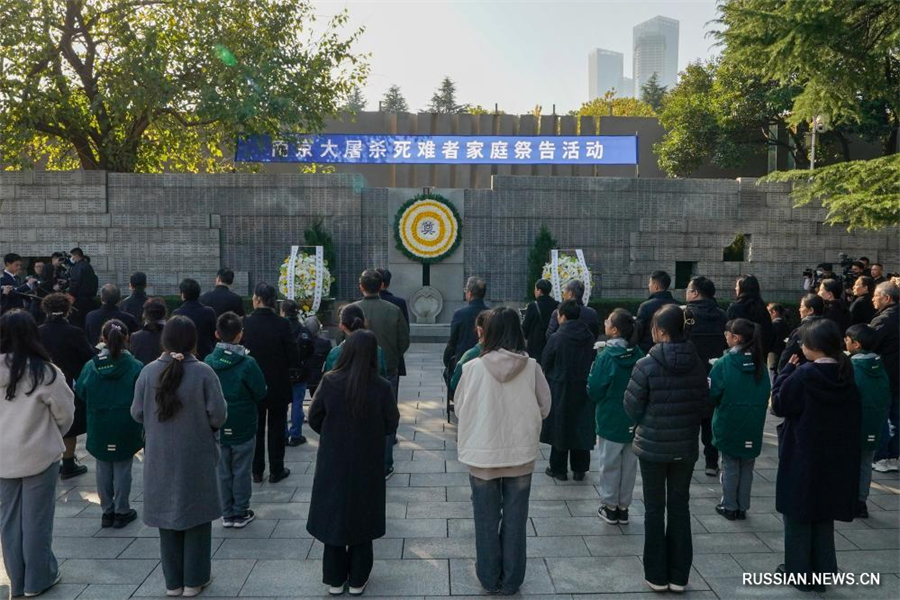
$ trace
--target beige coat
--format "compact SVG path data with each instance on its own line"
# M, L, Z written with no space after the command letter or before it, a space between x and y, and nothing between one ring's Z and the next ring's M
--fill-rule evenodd
M28 477L41 473L62 456L64 450L63 434L69 430L74 418L74 394L67 384L63 373L55 366L49 365L56 378L50 383L52 375L48 373L43 383L30 393L32 385L31 378L27 372L17 387L16 394L12 400L6 400L6 391L10 378L10 370L6 360L7 354L0 354L0 478L8 479Z
M542 371L533 358L499 349L466 363L454 397L455 411L458 418L458 461L469 466L472 474L482 479L520 476L531 472L539 451L539 437L543 420L550 413L551 401L550 389Z

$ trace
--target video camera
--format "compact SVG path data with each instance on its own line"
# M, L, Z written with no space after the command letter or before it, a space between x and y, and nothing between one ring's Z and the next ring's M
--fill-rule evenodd
M822 280L828 278L840 280L845 291L851 290L858 276L857 274L853 273L852 268L856 260L843 252L838 255L839 260L838 265L841 270L839 275L834 269L833 263L821 263L817 265L815 269L805 269L802 274L805 279L804 284L804 289L811 292L815 291Z

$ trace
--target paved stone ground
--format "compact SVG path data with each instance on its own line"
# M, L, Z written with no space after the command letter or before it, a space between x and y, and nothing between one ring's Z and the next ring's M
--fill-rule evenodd
M440 378L440 345L415 345L408 354L409 376L402 380L400 443L395 450L396 470L387 490L387 536L375 543L376 563L366 597L431 597L478 595L482 592L474 573L474 531L466 470L456 460L455 427L447 425L443 404L444 390ZM657 596L648 592L642 578L643 508L640 479L629 526L611 526L595 517L598 504L596 466L585 482L556 482L542 474L548 463L541 459L536 466L531 496L527 576L520 594L543 598L593 598L638 600ZM322 547L305 533L317 442L309 430L310 445L286 450L292 475L282 483L254 486L253 506L258 518L244 530L225 530L215 523L213 533L213 583L203 597L285 598L320 597L326 592L320 580ZM59 484L54 547L61 562L62 582L43 597L61 599L109 599L164 596L156 531L136 522L121 530L102 530L91 459L81 448L79 452L91 474ZM763 598L816 597L786 588L742 587L742 572L773 572L783 552L782 522L773 505L777 460L774 421L767 425L763 455L757 460L751 511L746 521L727 522L713 511L720 491L717 481L704 475L699 462L691 489L694 565L688 598ZM840 567L845 571L882 573L881 587L833 589L824 598L896 598L900 589L900 485L896 474L874 476L869 519L837 524L836 542ZM134 507L142 511L141 464L135 464ZM0 598L9 594L5 573L0 570Z

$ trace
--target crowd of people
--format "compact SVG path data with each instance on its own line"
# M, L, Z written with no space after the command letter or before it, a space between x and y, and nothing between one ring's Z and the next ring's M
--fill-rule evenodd
M488 593L517 593L525 578L529 495L541 442L550 445L547 478L585 480L597 447L600 503L596 513L605 523L627 525L639 469L645 502L643 576L652 591L684 592L692 569L690 483L702 443L706 475L720 478L723 493L715 511L727 520L749 519L754 461L760 455L767 411L780 418L776 507L785 522L785 575L835 574L834 521L864 518L872 471L898 471L898 377L900 369L900 281L879 281L860 273L848 305L840 280L825 278L800 301L800 324L791 331L784 306L765 303L756 277L739 276L727 311L719 307L714 283L701 275L690 280L683 305L674 299L669 274L658 270L648 277L649 297L634 314L619 307L603 318L584 302L584 283L570 280L554 301L550 281L538 280L524 317L511 307L487 307L485 279L471 276L465 286L466 305L454 313L444 355L445 375L458 423L458 460L468 467L475 529L477 579ZM85 449L94 458L102 527L123 528L140 516L128 503L134 457L143 450L143 523L159 530L161 560L167 596L197 597L211 581L211 527L244 528L253 521L253 483L286 479L285 447L305 444L304 422L320 435L307 531L323 543L323 581L331 595L363 595L373 568L373 541L385 535L385 484L394 472L393 453L399 421L398 390L411 337L406 302L390 292L391 272L368 268L359 277L360 300L340 308L341 344L333 348L315 315L303 319L296 301L279 301L273 285L257 283L247 316L242 298L230 290L235 273L221 268L214 289L205 294L192 278L180 282L181 305L169 316L165 300L148 296L146 274L133 273L127 299L113 283L99 287L88 259L76 247L63 285L53 261L46 274L20 279L21 257L5 255L0 330L0 540L13 595L37 596L60 580L58 564L50 546L57 480L83 476L88 470L75 456L77 438L86 434ZM796 582L798 588L822 590L820 585Z

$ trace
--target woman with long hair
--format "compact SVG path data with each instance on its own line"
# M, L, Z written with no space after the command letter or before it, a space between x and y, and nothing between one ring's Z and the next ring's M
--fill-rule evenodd
M72 390L84 366L97 354L90 344L84 330L71 324L69 320L72 308L72 302L68 294L54 293L45 297L42 302L42 309L46 316L44 324L39 327L40 340L55 365L62 371L66 382ZM79 463L76 457L77 437L86 433L87 429L86 410L80 395L75 393L75 415L72 425L63 438L65 449L60 470L60 478L64 480L83 475L88 471L88 467Z
M0 317L0 541L5 569L10 582L10 596L37 596L60 581L58 562L52 550L52 534L59 460L64 451L63 434L69 430L74 418L74 396L61 371L50 362L50 356L41 344L36 323L30 314L22 310L12 310Z
M491 310L486 324L480 357L465 364L455 394L455 409L458 419L458 460L469 467L476 540L476 574L483 588L490 593L515 594L523 582L526 569L526 531L530 493L534 464L539 455L539 439L543 420L550 413L551 397L549 385L538 363L525 352L526 344L517 311L503 306Z
M226 420L226 404L218 377L212 367L196 359L197 331L193 322L185 316L176 316L167 322L162 335L163 355L143 369L136 383L131 415L139 423L143 423L145 432L143 521L147 526L159 529L161 560L168 596L197 596L210 582L211 522L221 517L217 472L218 451L217 432Z
M690 485L694 465L698 457L698 439L701 421L711 414L706 368L688 338L694 317L690 309L671 304L659 309L651 319L651 333L654 344L649 353L636 363L624 396L625 411L635 424L633 449L639 460L643 485L645 509L643 564L646 583L653 592L683 592L688 583L693 556L690 515Z
M776 485L776 510L783 515L785 543L784 562L778 570L793 577L806 575L806 583L798 582L794 586L805 591L825 592L825 585L811 580L814 574L836 574L838 570L834 538L834 520L851 521L856 510L860 479L861 429L862 407L851 361L843 352L842 335L837 323L825 318L805 322L800 329L801 349L808 362L800 364L799 356L793 355L775 381L772 396L772 413L785 419L778 427L779 457Z
M766 303L762 298L759 280L754 275L742 275L736 280L735 289L736 300L730 304L726 312L727 319L732 320L740 318L746 319L760 326L764 353L768 354L774 343L774 332L773 327Z
M378 346L375 334L359 329L348 337L335 367L323 376L309 409L309 425L320 437L307 529L310 534L324 544L323 563L323 580L332 595L342 594L346 585L351 595L361 595L365 590L373 564L373 540L385 535L385 485L383 456L385 439L395 433L399 422L399 414L389 382L378 374Z

